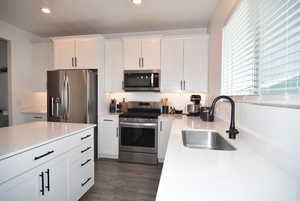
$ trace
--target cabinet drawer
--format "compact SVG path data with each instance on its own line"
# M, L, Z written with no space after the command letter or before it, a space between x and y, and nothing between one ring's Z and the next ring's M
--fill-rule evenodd
M80 139L81 143L85 143L87 141L91 139L93 139L94 135L93 137L94 130L92 129L88 129L88 130L81 132L79 136L78 136Z
M70 178L70 184L71 192L73 192L70 196L72 201L77 201L94 183L94 167L93 150L92 150L88 152L78 160L71 165Z
M89 162L89 163L82 167L81 174L81 185L80 183L81 190L81 196L89 190L87 189L91 189L89 188L94 185L94 162L93 160Z
M43 145L25 152L18 154L6 159L0 161L0 170L1 168L0 177L0 184L10 179L11 178L31 169L44 163L68 151L75 147L80 145L80 138L78 138L78 135L74 135L67 137L48 144Z
M77 161L87 154L89 153L93 153L94 149L94 142L93 138L92 138L88 140L84 143L82 143L78 146L72 150L71 154L70 152L71 163L75 163L73 162Z
M119 117L116 115L105 115L101 117L100 120L100 125L103 126L107 125L114 126L118 126L119 122Z

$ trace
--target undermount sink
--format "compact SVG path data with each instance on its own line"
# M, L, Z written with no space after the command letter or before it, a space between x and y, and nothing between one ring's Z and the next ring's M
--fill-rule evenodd
M216 150L233 151L237 149L234 147L223 138L219 133L212 131L192 130L183 130L182 133L182 137L184 146L191 148L202 149Z

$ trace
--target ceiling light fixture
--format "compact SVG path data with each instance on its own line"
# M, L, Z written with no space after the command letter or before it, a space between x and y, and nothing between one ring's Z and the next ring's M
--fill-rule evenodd
M46 14L50 14L51 12L52 11L48 8L45 7L41 8L41 11Z
M138 5L142 4L142 0L132 0L132 2L133 4Z

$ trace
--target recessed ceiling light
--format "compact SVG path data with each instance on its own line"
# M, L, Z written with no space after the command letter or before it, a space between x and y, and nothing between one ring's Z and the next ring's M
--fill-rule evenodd
M132 0L132 2L133 4L138 5L142 4L142 0Z
M43 13L50 14L51 12L52 11L48 8L45 7L41 8L41 10Z

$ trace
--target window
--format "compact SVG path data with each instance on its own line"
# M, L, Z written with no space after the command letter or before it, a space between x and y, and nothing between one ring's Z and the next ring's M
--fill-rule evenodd
M222 93L229 95L273 94L296 93L300 93L300 0L241 0L223 30L223 46L222 69Z

